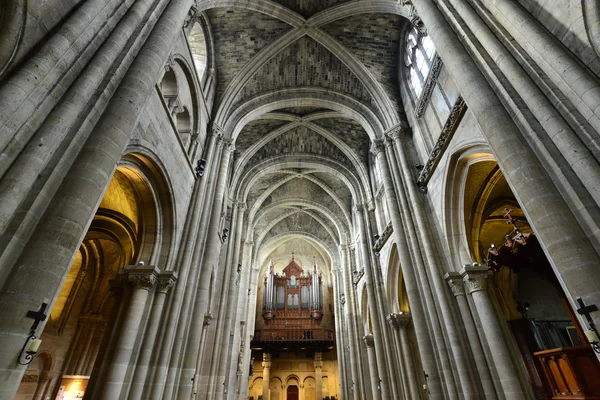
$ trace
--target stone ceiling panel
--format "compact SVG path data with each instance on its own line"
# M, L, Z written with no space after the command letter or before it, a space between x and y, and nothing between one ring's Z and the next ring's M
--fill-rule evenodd
M238 97L235 102L241 103L260 94L280 89L310 87L316 87L335 91L349 95L374 109L372 97L356 76L333 54L323 46L309 37L302 37L283 50L264 65L248 82Z
M235 153L237 157L246 150L259 139L276 129L288 123L287 121L275 120L254 120L246 124L238 136L235 143L236 150Z
M324 111L332 111L330 110L321 108L311 107L294 107L292 108L284 108L277 110L279 111L297 115L298 116L303 116L314 113Z
M322 29L339 40L346 47L352 51L369 70L377 80L386 90L397 109L401 103L399 92L398 70L399 56L399 39L402 25L406 20L399 16L387 14L365 14L350 17L330 23Z
M207 11L212 28L217 69L217 90L215 104L219 104L222 96L231 80L251 58L268 44L286 32L291 30L291 26L272 17L256 12L246 10L218 8Z
M337 136L347 144L350 148L354 150L364 164L368 166L368 157L370 146L370 140L366 132L360 124L348 118L327 118L314 121L317 125L321 126Z
M305 18L308 18L315 14L328 8L336 5L348 2L350 0L274 0L278 3L301 15Z
M291 199L306 200L310 202L315 202L319 204L330 211L339 218L342 219L343 215L339 207L326 191L308 179L302 178L296 178L277 188L269 197L269 203L278 201ZM265 206L267 203L265 200Z
M341 163L351 169L353 169L352 164L345 154L341 151L331 142L321 135L303 126L299 126L275 138L262 147L251 159L247 165L250 166L272 157L288 154L298 154L317 155L330 158Z

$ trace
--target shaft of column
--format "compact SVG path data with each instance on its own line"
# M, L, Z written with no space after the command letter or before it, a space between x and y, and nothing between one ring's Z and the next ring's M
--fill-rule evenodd
M227 141L224 146L212 207L208 232L200 276L194 307L194 311L188 336L188 341L182 367L181 375L178 385L177 399L186 400L191 396L192 385L189 383L192 376L198 386L204 363L205 340L202 340L201 335L205 330L199 322L204 320L204 315L210 315L209 302L211 278L212 272L216 270L221 249L221 232L218 231L220 224L222 204L225 191L227 174L229 169L231 150L231 141Z
M497 371L505 398L518 400L526 398L519 381L516 367L513 362L507 345L502 334L502 330L486 289L486 279L491 272L486 267L479 267L475 268L462 269L461 272L464 282L469 292L472 296L481 323L494 365Z
M271 363L271 357L270 353L263 353L263 360L262 364L263 368L263 391L262 398L268 400L269 400L270 373Z
M473 354L476 365L479 378L483 388L486 399L494 400L497 399L497 395L485 356L476 327L473 320L467 300L462 278L459 273L447 273L445 278L459 306L461 316Z
M419 288L416 272L410 256L410 252L404 233L404 226L398 206L398 202L387 159L382 141L376 141L373 147L380 169L393 228L393 232L396 242L401 266L405 280L404 280L410 305L413 312L415 329L419 340L419 349L423 366L430 378L431 397L436 398L442 395L442 376L445 384L447 394L454 399L457 395L454 380L451 374L452 369L445 346L436 354L433 349L430 333L424 312L425 308L420 296L421 291L426 291L428 283L424 279ZM430 318L432 324L436 325L433 334L437 335L438 343L444 343L438 318ZM440 359L443 371L439 371L436 363L436 356ZM435 310L430 311L435 314Z
M354 297L354 292L351 285L349 276L351 269L349 250L348 245L342 245L341 249L344 261L341 273L346 295L346 318L349 325L348 350L350 357L350 364L352 384L351 386L353 394L352 395L355 400L359 400L361 397L361 380L358 371L358 363L356 353L357 335L355 327L355 310L354 306L355 302Z
M322 352L315 352L315 359L314 363L316 383L316 399L323 399L323 388L322 369L323 365L322 356Z
M410 322L410 316L405 314L398 316L400 342L402 349L402 355L408 379L409 386L409 390L411 394L411 399L418 399L422 398L421 394L422 392L419 387L418 383L410 344L407 332L408 326Z
M472 369L472 365L469 354L461 339L461 332L457 329L454 311L450 303L444 283L441 276L443 272L438 260L434 246L430 239L430 230L428 217L423 204L423 197L413 184L404 184L399 181L410 182L414 179L410 174L410 168L406 151L401 138L400 130L395 130L389 133L388 145L391 162L395 160L397 154L399 162L390 165L401 165L395 171L403 176L398 178L398 184L406 189L409 200L410 198L408 217L416 223L420 247L424 250L425 260L425 268L429 271L428 280L432 285L435 292L436 305L439 310L440 321L446 329L447 334L442 336L449 339L450 351L456 364L457 380L461 383L464 398L478 397L481 395L473 378L475 373Z
M597 77L588 69L584 67L582 62L574 57L572 53L538 21L518 3L506 0L482 0L481 3L496 17L495 19L526 52L534 60L536 64L558 87L561 91L579 111L595 130L598 135L600 131L600 85Z
M114 0L92 0L81 4L53 34L49 35L48 40L39 46L31 58L18 67L0 88L0 153L4 153L6 144L13 139L18 131L30 119L32 111L37 110L45 118L44 112L51 110L66 89L73 81L127 10L134 0L121 2ZM54 85L47 85L50 81ZM0 71L1 76L4 71Z
M155 348L166 296L170 288L174 285L177 278L177 274L173 272L163 272L158 275L157 280L157 287L149 320L146 328L146 332L137 362L132 381L132 386L130 391L128 397L132 399L142 399L148 373L153 352Z
M140 334L139 330L143 317L150 290L154 287L159 272L156 267L145 268L133 267L125 270L127 276L127 280L133 287L133 291L131 295L123 324L119 333L118 340L111 358L110 365L104 378L102 383L98 386L102 388L98 393L97 399L104 400L111 400L120 398L128 385L125 381L127 373L132 367L131 362L137 340Z
M231 275L226 290L228 294L225 325L222 332L227 332L231 331L237 319L236 307L239 304L235 301L239 298L244 285L240 281L242 271L238 272L238 264L242 238L242 231L246 207L245 203L239 203L237 217L235 224L235 232L233 238L234 244L232 257L229 264L225 268L231 269ZM225 377L226 388L228 392L234 390L234 386L229 386L228 381L228 374L237 370L235 366L238 358L236 350L239 350L241 333L239 329L233 329L234 334L232 344L220 358L218 377L219 376Z
M2 385L0 389L0 397L12 398L25 368L15 366L19 351L31 325L30 321L24 317L30 309L39 309L41 302L52 304L97 208L140 117L139 110L143 108L162 72L163 66L170 52L174 38L180 34L180 29L193 0L173 0L169 4L142 48L78 156L28 243L29 250L21 254L11 274L1 287L0 298L5 306L0 309L0 318L3 322L0 333L0 345L9 351L0 361L0 380L11 383ZM39 257L39 254L46 254L50 257Z
M373 400L377 400L381 399L380 390L380 385L381 383L376 371L378 371L376 357L374 346L374 339L373 334L369 333L363 337L363 339L367 348L367 352L371 384L371 395ZM384 399L388 399L386 396Z
M400 342L398 330L398 323L396 319L396 314L391 313L385 317L392 331L393 343L392 351L388 350L390 357L396 360L399 376L398 383L400 399L414 399L415 397L411 395L409 391L408 381L402 355L402 350L400 346ZM396 357L392 357L393 354Z
M520 133L518 128L448 23L443 17L432 0L415 0L414 5L425 25L449 73L457 85L495 156L503 173L539 239L546 254L573 305L573 299L580 296L586 304L600 304L600 258L582 228L577 222L555 185ZM598 323L600 316L600 310L592 313L592 318ZM596 84L587 88L595 90ZM555 65L563 65L561 59ZM582 285L582 276L587 277ZM580 319L585 327L586 322Z
M168 369L171 362L178 365L181 348L184 344L184 340L175 341L175 337L183 337L187 327L186 323L189 318L199 274L199 259L202 252L200 244L206 233L205 227L210 208L205 205L211 203L214 186L214 178L218 172L218 163L220 146L216 146L220 141L218 133L214 132L208 136L208 145L204 155L207 160L206 172L202 178L196 182L190 205L187 222L177 263L180 267L178 275L180 283L176 285L167 309L166 326L173 329L163 329L164 335L151 377L152 384L145 389L146 397L155 400L162 399L163 394L168 376Z
M346 361L343 353L345 346L346 335L339 334L341 331L340 326L346 328L342 321L342 307L340 297L344 292L341 286L339 275L340 272L338 267L333 266L331 275L332 277L334 299L332 299L334 304L334 322L336 329L336 334L335 338L336 344L336 354L338 366L338 373L340 384L340 395L344 398L349 398L346 390L347 388L347 373L345 361Z
M374 343L376 358L375 360L378 373L378 385L381 391L381 396L385 399L389 399L393 398L389 382L388 368L385 354L382 343L383 337L379 316L379 311L377 305L377 296L375 292L374 281L376 278L374 271L374 267L370 258L370 250L367 243L367 237L370 233L368 231L364 220L365 216L363 206L357 206L356 220L358 224L358 229L360 233L360 242L363 255L365 278L365 285L368 296L367 301L372 324L372 334L375 338Z
M583 144L581 140L546 96L516 60L512 54L502 44L471 6L464 0L449 0L452 5L461 15L464 22L475 36L483 48L496 63L500 71L512 82L519 82L511 85L527 105L529 109L554 143L581 181L596 203L600 205L600 167L597 160L589 149ZM551 156L546 157L552 160Z
M389 387L390 395L395 399L400 398L399 389L395 379L392 378L398 373L389 352L383 350L383 343L391 343L385 317L389 312L389 304L385 292L385 288L382 283L382 277L378 258L372 250L373 246L371 239L373 233L369 216L368 209L364 209L366 225L366 231L370 233L364 238L367 240L373 275L373 287L376 298L376 304L378 311L376 315L377 318L381 336L379 339L381 346L380 352L384 356L387 370L386 376L389 377L381 384Z

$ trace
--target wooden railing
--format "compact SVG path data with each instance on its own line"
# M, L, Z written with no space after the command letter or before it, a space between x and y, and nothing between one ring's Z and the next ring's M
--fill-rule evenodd
M537 352L533 354L540 360L544 372L549 382L553 396L552 399L600 399L600 365L594 353L589 345L564 348L559 348Z
M264 342L269 341L334 341L334 334L332 330L322 329L291 329L279 328L277 329L264 329L255 332L254 341L260 341Z

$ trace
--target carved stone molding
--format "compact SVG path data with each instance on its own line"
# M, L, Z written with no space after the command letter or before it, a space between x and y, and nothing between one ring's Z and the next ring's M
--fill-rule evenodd
M461 275L466 288L470 294L479 291L484 291L486 288L486 278L493 273L485 267L474 267L472 268L463 268L461 271Z
M383 247L393 232L393 227L391 221L386 227L379 237L375 242L373 246L373 250L378 253Z
M392 313L388 315L387 314L386 319L389 325L393 330L397 330L399 326L396 318L396 314Z
M462 278L460 274L455 272L450 273L446 273L444 277L452 292L455 297L465 295L465 289Z
M210 322L213 318L211 313L206 313L204 317L203 326L206 327L210 324Z
M372 333L370 333L362 337L367 347L373 347L374 345L374 338Z
M437 141L436 144L432 150L426 163L417 181L417 186L424 189L431 177L436 167L443 155L459 125L468 107L461 96L459 96L456 101Z
M362 269L358 271L354 271L352 282L354 287L358 287L357 286L361 279L364 275L364 269Z
M385 144L384 140L380 139L376 139L372 141L370 150L372 154L376 156L381 152L385 151Z
M168 271L158 274L158 281L157 288L158 292L166 294L174 285L177 280L177 273L173 271Z
M24 383L37 383L39 378L38 375L30 374L27 374L23 375L21 382Z
M424 23L418 15L416 10L413 4L413 0L400 0L401 5L405 6L409 8L408 13L411 24L417 28L422 33L426 34L426 29Z
M412 319L411 314L406 312L401 312L403 313L399 313L395 314L397 323L398 323L399 328L406 328L411 323Z
M443 65L441 58L436 54L433 58L430 71L422 91L421 95L417 104L415 108L415 115L418 119L424 114L427 104L429 101L434 88L437 83L439 75Z

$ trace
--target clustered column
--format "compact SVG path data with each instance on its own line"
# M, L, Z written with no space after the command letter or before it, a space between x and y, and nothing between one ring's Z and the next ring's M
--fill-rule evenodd
M270 369L272 364L271 359L271 354L264 351L263 356L263 360L262 364L263 368L263 390L262 399L268 400L269 398L270 373Z
M492 358L499 377L502 388L506 398L515 399L526 399L519 382L516 367L512 361L508 347L502 334L502 329L499 322L486 289L486 279L492 273L485 267L474 267L470 268L463 268L460 272L466 287L473 300L490 352Z

